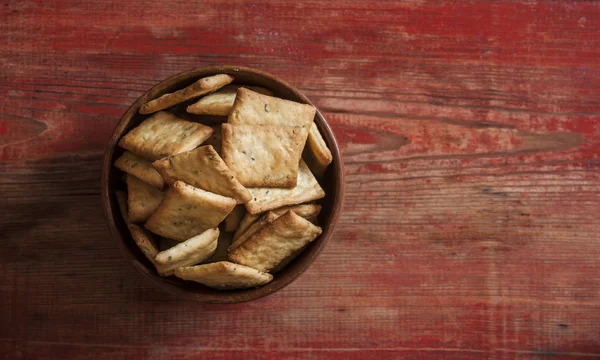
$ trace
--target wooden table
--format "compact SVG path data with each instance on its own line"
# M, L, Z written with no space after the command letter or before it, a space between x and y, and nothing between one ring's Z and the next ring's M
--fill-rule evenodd
M0 3L0 210L0 352L7 359L53 358L120 359L281 359L285 358L386 359L547 359L600 357L600 2L590 1L296 1L285 4L275 1L125 1L25 0ZM302 89L325 114L343 149L347 175L347 202L336 234L316 263L293 284L271 297L230 307L183 302L149 286L124 259L107 231L99 201L100 164L104 146L120 116L135 99L156 82L185 69L214 64L245 65L272 72Z

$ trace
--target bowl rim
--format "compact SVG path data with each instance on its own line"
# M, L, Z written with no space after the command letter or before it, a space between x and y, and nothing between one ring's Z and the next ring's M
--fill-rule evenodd
M139 261L125 244L129 239L125 238L119 229L113 214L119 213L110 188L110 180L113 169L113 158L119 140L128 124L135 115L142 104L154 98L172 84L198 77L221 73L249 73L265 78L283 88L305 103L315 106L303 93L275 75L256 69L248 67L231 65L222 65L193 68L173 75L159 82L138 97L122 116L113 131L112 135L105 148L102 165L101 188L101 201L105 219L113 240L117 242L125 258L140 272L144 279L166 292L184 299L207 303L233 304L257 299L275 293L295 281L319 256L328 240L332 237L343 207L345 190L344 167L339 147L332 130L320 111L316 110L315 121L331 152L334 160L330 166L335 167L334 186L335 197L331 209L331 218L327 227L315 242L316 247L297 270L283 281L278 282L274 285L267 284L261 287L253 288L233 295L225 291L218 295L195 293L168 282Z

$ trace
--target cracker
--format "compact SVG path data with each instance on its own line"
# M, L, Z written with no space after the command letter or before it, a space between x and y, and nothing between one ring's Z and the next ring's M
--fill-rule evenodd
M242 219L246 213L245 205L237 205L234 209L224 220L224 228L225 232L234 232L238 227Z
M129 222L128 213L128 207L127 200L128 202L127 193L123 191L117 190L115 193L115 195L117 202L121 215L127 224Z
M169 113L161 111L144 120L140 125L130 131L119 141L119 145L137 155L150 160L155 160L194 149L212 135L213 129L207 126L194 122L187 121L179 118Z
M322 231L320 227L314 225L307 220L297 215L292 211L288 211L260 230L230 253L229 257L231 261L254 268L258 270L267 272L275 268L286 259L315 239L320 235Z
M234 80L233 76L226 74L219 74L202 78L185 88L174 92L165 94L142 105L139 110L139 114L150 114L170 107L176 105L185 101L205 94L216 90L230 83Z
M180 267L175 270L175 275L181 279L194 281L209 287L223 290L228 289L241 289L254 287L266 284L273 280L273 276L254 269L249 267L224 261L214 263L189 267Z
M132 222L141 222L147 220L154 212L162 201L164 194L163 192L132 175L128 174L126 178L128 190L128 219Z
M195 103L187 107L187 112L195 114L209 115L228 116L233 106L236 96L237 90L243 85L228 85L216 91L203 97ZM271 91L262 87L250 86L242 86L244 87L261 94L272 95Z
M129 151L125 151L114 163L115 167L138 178L159 189L164 189L165 182L161 175L156 171L150 162L137 156Z
M146 223L145 226L148 230L165 237L175 240L184 241L209 229L217 227L220 222L232 211L236 204L236 200L193 187L180 181L176 181L169 189L160 205Z
M279 216L282 215L289 210L294 211L298 215L310 221L315 224L322 207L316 204L302 204L298 205L285 206L270 211L274 213ZM244 217L241 221L234 235L233 240L237 240L252 224L260 218L261 214L254 215L247 212Z
M312 122L313 122L316 111L314 106L295 102L257 93L245 88L239 88L237 94L234 105L229 115L228 123L233 124L277 125L282 126L299 126L305 128L307 133Z
M243 125L222 124L222 153L224 161L234 173L241 184L247 187L294 187L296 183L299 162L304 144L304 139L302 133L302 128L293 126Z
M164 269L160 266L155 263L155 258L158 253L154 240L151 233L141 227L137 225L132 223L128 223L127 225L130 232L134 241L139 248L145 256L157 269L158 273L162 276L168 276L173 274L173 271L168 271Z
M236 199L238 203L244 203L250 200L251 196L248 190L242 186L233 173L217 153L212 146L208 145L183 153L170 157L161 159L151 163L163 177L168 184L172 184L176 181L180 180L192 186L217 194Z
M256 214L288 205L300 204L306 202L312 201L324 197L325 193L304 161L300 161L298 173L297 183L296 187L290 189L258 188L249 188L253 198L245 205L249 213Z
M253 235L261 229L267 225L271 223L281 215L279 215L274 213L270 211L260 217L257 221L250 225L246 231L233 242L229 248L229 253L236 249L244 242Z
M216 251L218 242L219 232L218 228L213 228L176 245L167 250L158 253L155 257L155 262L161 267L163 271L171 271L178 267L194 265L204 261L214 255Z
M318 129L317 125L313 123L310 129L306 145L303 151L303 158L307 163L309 167L316 177L322 178L326 170L333 159L333 157L322 136Z
M220 156L222 153L222 144L221 129L221 125L219 124L220 125L215 125L211 127L214 131L212 135L202 144L206 145L211 145Z

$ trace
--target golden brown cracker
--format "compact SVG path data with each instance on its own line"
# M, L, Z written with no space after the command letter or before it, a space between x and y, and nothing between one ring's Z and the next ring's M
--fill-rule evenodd
M195 103L187 107L187 112L195 114L224 116L228 116L233 106L236 96L237 91L241 86L252 90L256 92L268 95L273 93L269 90L261 87L240 85L227 85L220 89L203 97Z
M249 213L255 214L285 206L299 204L319 199L325 196L325 193L304 161L301 161L299 167L296 187L290 189L276 188L250 188L249 190L254 198L245 204Z
M175 240L184 241L209 229L217 227L220 222L232 211L236 204L236 200L199 189L180 181L176 181L169 189L160 205L144 226L154 233Z
M264 273L249 267L224 261L214 263L188 267L180 267L175 270L175 275L181 279L194 281L209 287L223 290L232 289L241 289L259 286L270 282L273 278L271 274Z
M211 136L213 132L213 128L194 122L186 121L167 112L161 111L144 120L141 124L127 133L119 142L119 146L126 149L139 156L151 160L157 160L164 157L176 155L176 154L194 149Z
M163 199L164 193L156 188L152 186L132 175L127 174L128 202L128 219L132 222L141 222L147 220L152 215Z
M293 211L289 211L261 229L237 248L231 252L229 257L231 261L254 268L261 271L267 272L277 267L281 262L312 241L322 232L321 228L314 225L307 220L297 215Z
M129 151L125 151L114 163L115 167L138 178L155 187L162 190L165 184L164 180L160 174L154 168L150 162L137 156Z
M230 83L234 80L233 76L226 74L217 74L200 79L183 89L170 93L165 94L142 105L139 110L139 114L150 114L173 106L193 98L215 91L224 86Z
M244 203L250 200L251 196L248 190L242 186L233 173L210 144L193 150L170 157L161 159L154 162L152 164L169 185L179 180L198 188L217 194L236 199L238 203Z
M222 124L222 150L223 160L234 173L241 184L247 187L283 187L290 188L296 185L298 166L304 144L300 127L287 126L243 125Z

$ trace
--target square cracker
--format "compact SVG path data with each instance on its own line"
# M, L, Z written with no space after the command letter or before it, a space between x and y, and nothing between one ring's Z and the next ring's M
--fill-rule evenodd
M253 199L246 203L245 206L250 214L256 214L288 205L300 204L306 202L315 200L324 197L325 193L304 161L300 161L298 173L297 184L294 188L287 189L281 188L250 188Z
M238 228L241 221L244 217L246 213L245 205L237 205L231 213L225 218L224 223L224 228L225 232L234 232Z
M162 176L154 168L150 162L137 156L129 151L125 151L114 163L115 166L126 173L130 174L161 190L164 188L165 182Z
M313 123L310 129L306 145L303 151L303 158L307 163L312 172L319 178L322 178L327 168L333 159L330 149L327 146L321 134L318 129L317 125Z
M155 258L158 253L155 243L155 241L152 236L148 231L137 225L132 223L128 223L127 225L130 232L134 241L139 248L146 257L157 269L158 273L162 276L168 276L173 274L173 271L168 271L164 269L155 262Z
M302 128L294 126L242 125L222 124L222 153L224 161L234 173L242 185L249 187L294 187L296 183L299 162L304 144Z
M212 135L213 129L207 126L197 123L184 120L177 117L169 113L161 111L144 120L139 126L131 130L119 141L119 145L137 155L150 160L155 160L194 149Z
M299 126L305 128L307 133L314 118L316 111L315 107L311 105L296 102L261 94L245 88L238 88L237 95L233 107L229 115L228 123L233 124L277 125L282 126Z
M206 260L215 254L217 248L219 233L218 228L213 228L191 238L155 255L155 262L160 266L163 271L171 271L178 267L193 265L197 264Z
M269 211L264 214L255 222L249 226L247 230L232 243L228 250L230 253L237 248L245 241L261 229L267 225L271 223L281 215L278 215L273 212Z
M126 177L128 192L128 218L130 222L141 222L147 220L152 215L163 199L164 193L134 176L129 174Z
M275 268L283 261L315 239L322 233L322 229L303 218L297 215L293 211L289 211L261 229L237 248L231 252L229 257L231 261L257 269L257 270L267 272Z
M214 263L189 267L180 267L175 270L175 275L181 279L194 281L209 287L223 290L230 289L241 289L259 286L269 283L274 277L270 274L264 273L249 267L224 261Z
M289 210L294 211L298 215L314 223L316 220L321 210L321 205L313 204L302 204L298 205L285 206L270 211L279 216L282 215ZM246 213L234 235L233 240L236 240L249 229L251 225L257 221L261 215L259 214L254 215L249 213Z
M242 186L235 176L211 145L207 145L170 157L161 159L151 163L154 167L164 178L167 183L171 184L178 180L182 181L190 185L213 193L236 199L238 203L244 203L250 200L251 196L248 190Z
M179 241L184 241L209 229L217 227L220 222L232 211L236 204L236 200L193 187L180 181L176 181L169 189L160 205L144 226L152 232L171 239Z
M267 95L272 95L271 91L262 87L238 85L228 85L216 91L203 97L195 103L187 107L187 112L195 114L209 115L228 116L236 98L237 90L241 87L247 88L259 93Z
M219 74L202 78L185 88L174 92L165 94L142 105L139 110L139 114L150 114L170 107L185 101L205 94L216 90L230 83L234 80L233 76L226 74Z

